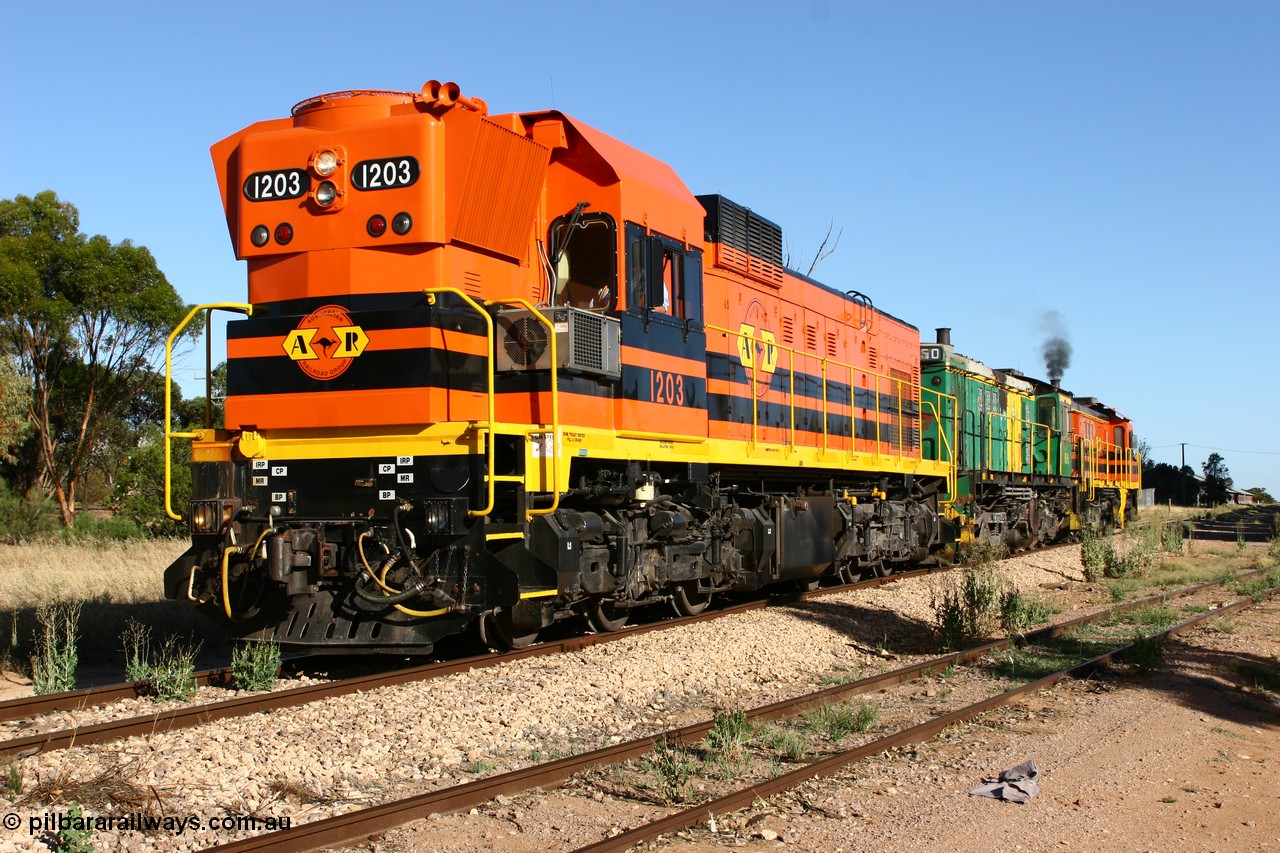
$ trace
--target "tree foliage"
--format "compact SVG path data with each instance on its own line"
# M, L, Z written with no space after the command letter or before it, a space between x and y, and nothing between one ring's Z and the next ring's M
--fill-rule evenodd
M78 491L90 470L110 471L104 463L132 439L127 435L145 421L158 422L155 401L163 396L163 380L153 369L169 332L183 318L186 308L145 247L80 233L78 210L47 191L0 202L0 299L3 303L0 344L27 387L25 417L31 437L14 481L24 494L37 487L54 497L65 525L73 524Z
M1204 477L1204 494L1206 502L1212 506L1226 503L1228 498L1228 491L1232 484L1224 458L1216 452L1211 454L1202 466L1202 470Z
M0 352L0 462L12 463L17 460L14 450L23 442L29 433L30 424L27 418L25 383L15 368L13 361L8 355Z
M1196 505L1201 487L1200 481L1196 479L1190 466L1185 466L1180 469L1174 465L1166 463L1154 463L1144 460L1143 487L1155 489L1155 502L1159 504L1171 503L1181 505L1192 506Z

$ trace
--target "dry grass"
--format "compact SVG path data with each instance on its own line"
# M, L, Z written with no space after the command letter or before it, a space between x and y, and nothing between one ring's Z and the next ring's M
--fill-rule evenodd
M129 604L163 601L162 577L165 568L186 550L187 544L184 540L145 540L93 545L40 544L0 545L0 611L14 611L56 601L94 601L116 604Z
M123 661L122 636L130 619L150 627L157 638L176 636L207 649L218 648L226 634L210 621L194 615L190 602L165 600L163 592L163 571L188 547L183 540L149 540L70 545L58 543L0 544L0 664L25 669L35 626L34 611L41 605L53 602L81 602L80 634L80 663L95 664Z

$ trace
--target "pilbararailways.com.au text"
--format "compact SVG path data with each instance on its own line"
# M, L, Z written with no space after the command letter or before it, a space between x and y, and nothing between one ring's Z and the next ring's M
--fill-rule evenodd
M177 836L192 831L209 830L219 832L251 831L258 832L291 829L291 816L263 817L222 815L213 817L187 816L160 816L138 812L121 814L75 816L59 812L46 812L27 817L28 834L34 836L46 832L77 830L154 833L163 832ZM16 829L11 820L17 815L10 814L4 821L6 828Z

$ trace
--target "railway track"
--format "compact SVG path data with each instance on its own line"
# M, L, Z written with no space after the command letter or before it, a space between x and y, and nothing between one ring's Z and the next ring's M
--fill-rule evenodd
M557 784L585 770L637 758L651 751L657 741L697 743L715 726L709 720L621 744L442 789L208 849L231 853L263 850L308 851L356 842L429 815L475 807L493 798ZM810 778L825 775L869 755L902 745L928 739L951 725L1064 679L1085 673L1123 656L1129 647L1123 645L1103 655L847 751L831 755L780 776L583 848L590 851L623 850L666 833L704 822L708 811L719 815L751 804L756 798L783 791ZM795 698L752 709L745 714L753 722L789 717L829 702L893 686L954 665L967 664L1014 645L1046 640L1121 612L1157 604L1219 586L1224 581L1212 581L1120 604L1111 608L1031 632L1021 637L999 640ZM1204 621L1249 607L1280 591L1278 587L1206 612L1152 636L1163 637L1184 631ZM1237 577L1261 574L1255 571Z
M1280 505L1264 505L1243 507L1217 516L1192 520L1193 539L1234 542L1238 541L1264 543L1276 536L1278 531L1277 524L1280 520Z
M120 738L185 729L224 719L296 706L383 687L439 678L474 669L497 666L510 661L566 653L651 632L717 619L740 613L853 590L870 588L901 580L949 570L955 567L929 567L827 588L733 604L695 616L675 618L601 634L591 634L542 643L512 652L486 654L300 687L165 710L90 725L33 734L0 742L0 758L22 757L76 745L101 743ZM88 707L145 695L145 683L116 684L42 697L31 697L0 703L0 720L20 719L54 711L77 711ZM226 684L231 680L228 669L199 672L200 684Z

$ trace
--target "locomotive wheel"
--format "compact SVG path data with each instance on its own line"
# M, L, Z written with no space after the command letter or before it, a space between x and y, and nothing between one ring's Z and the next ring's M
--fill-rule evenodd
M501 652L525 648L537 639L537 632L519 636L515 636L510 612L498 609L483 612L478 620L477 625L481 641L491 649Z
M848 560L841 563L838 568L838 577L841 583L847 584L851 584L861 580L861 574L854 564L852 560Z
M705 611L711 601L711 592L699 593L695 582L677 586L673 595L672 602L675 612L680 616L695 616Z
M893 573L893 568L883 560L862 568L862 573L863 577L868 578L880 578L887 577Z
M598 633L610 633L622 629L626 624L630 615L628 610L615 607L612 603L604 599L597 599L590 603L586 612L587 621L591 628Z

